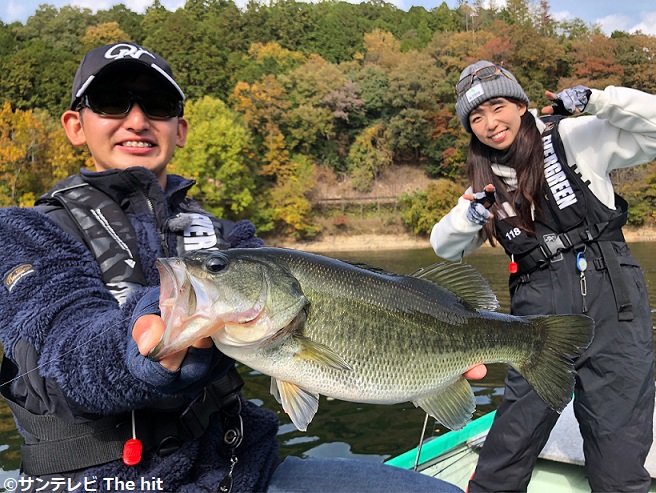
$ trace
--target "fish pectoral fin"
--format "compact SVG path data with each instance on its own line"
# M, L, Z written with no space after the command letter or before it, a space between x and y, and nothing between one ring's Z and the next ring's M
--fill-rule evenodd
M294 425L301 431L307 431L307 427L318 410L319 398L319 394L308 391L292 383L275 379L272 379L272 387L276 384L279 401L282 405L283 409L290 417Z
M271 379L270 388L270 392L275 399L279 404L282 404L280 393L278 387L277 379L273 377Z
M413 401L414 405L421 408L427 413L435 418L444 425L453 430L457 430L461 429L471 420L475 407L475 398L469 382L461 375L456 381L451 384L439 389L434 393L426 397Z
M316 342L304 336L294 336L301 348L295 355L296 358L299 358L313 361L323 365L328 366L337 370L352 370L352 367L340 356L327 346Z

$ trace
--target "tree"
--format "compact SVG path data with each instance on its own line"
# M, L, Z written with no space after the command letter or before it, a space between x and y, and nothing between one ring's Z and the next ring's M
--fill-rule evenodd
M343 2L335 3L326 1L316 4L312 12L312 22L316 27L312 36L313 40L309 51L319 54L323 58L334 63L338 63L351 60L354 54L362 51L362 36L372 28L370 20L358 15L358 6Z
M656 93L656 66L653 61L656 55L656 37L639 33L628 35L630 34L614 32L611 38L615 43L616 62L624 68L624 75L622 85L645 91L651 93Z
M99 10L95 16L98 24L117 22L121 31L127 35L126 39L132 40L141 45L146 35L146 32L142 25L143 15L132 11L123 4L119 4L113 6L106 10Z
M89 26L81 40L83 44L85 52L98 47L108 44L123 41L131 41L128 35L120 29L118 22L111 22L103 23L93 26Z
M400 42L390 33L377 29L364 35L365 65L370 65L378 67L386 72L398 65L401 55Z
M286 173L278 176L275 186L269 192L270 201L268 205L271 207L273 220L279 224L281 229L286 235L296 238L313 237L321 230L312 217L312 207L308 197L314 187L314 166L306 156L296 155L286 165Z
M354 188L359 191L363 192L367 192L371 190L375 179L392 163L392 152L389 145L389 137L387 134L385 126L381 124L376 124L365 129L355 140L350 149L347 160L348 168L352 178Z
M94 24L94 17L90 9L82 9L70 6L64 6L58 10L51 5L44 4L40 6L33 15L29 17L25 25L17 28L17 36L25 41L38 40L55 50L62 50L75 55L81 55L80 39L84 34L88 26Z
M296 69L308 60L303 54L286 49L276 42L270 43L255 43L249 47L248 53L243 56L236 77L238 81L252 83L260 79L265 75L280 75Z
M65 138L65 134L59 123L52 120L47 113L40 111L13 109L9 103L5 102L0 111L0 206L20 205L24 206L33 205L34 200L49 189L55 181L68 175L71 171L79 169L79 165L83 162L83 154L75 151Z
M59 115L68 107L70 100L69 88L79 61L78 57L68 51L56 49L39 40L32 40L23 44L20 50L11 55L4 58L0 64L0 91L5 101L9 101L14 107L25 110L35 108L45 108L52 114Z
M445 215L449 212L462 193L462 188L449 180L439 180L438 182L429 184L426 190L404 195L400 197L401 209L400 213L404 222L415 234L426 235L430 234L434 225Z
M311 54L311 48L317 26L317 19L313 15L314 6L312 3L293 0L280 0L272 3L268 10L268 17L266 25L270 33L269 39L259 39L260 42L269 41L275 41L288 50L301 52L307 55Z
M442 2L439 6L432 8L430 12L430 17L429 26L432 32L449 32L453 33L458 31L460 24L458 12L449 8L446 2Z
M188 98L193 99L208 95L225 99L229 93L232 85L232 72L229 63L229 52L221 29L217 29L213 17L200 21L191 13L183 9L170 13L165 13L158 10L148 10L143 22L153 26L144 42L145 46L164 57L172 66L178 82L184 90Z
M250 157L253 151L250 132L237 114L226 107L225 103L208 95L195 102L187 102L185 109L185 114L191 128L185 148L177 150L171 165L171 171L194 178L197 183L190 193L190 197L197 199L209 210L219 217L234 219L246 218L251 215L254 204L255 183Z
M385 117L388 109L386 102L386 96L389 90L389 79L386 73L381 69L372 65L368 65L361 70L353 74L353 79L359 88L359 93L364 105L364 109L369 119L373 120Z
M624 67L617 62L615 55L616 41L601 35L593 35L589 37L582 37L572 42L572 49L570 53L572 77L564 79L559 81L559 89L579 84L602 89L609 85L620 85L624 77Z

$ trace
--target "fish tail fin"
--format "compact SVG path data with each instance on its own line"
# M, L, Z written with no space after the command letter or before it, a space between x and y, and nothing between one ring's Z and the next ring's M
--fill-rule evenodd
M526 317L533 325L535 331L541 335L542 346L526 360L517 364L516 368L531 385L542 399L554 410L561 412L571 399L574 390L575 380L575 372L573 360L581 354L591 343L594 333L594 321L589 317L582 315L558 315L556 316L534 316Z

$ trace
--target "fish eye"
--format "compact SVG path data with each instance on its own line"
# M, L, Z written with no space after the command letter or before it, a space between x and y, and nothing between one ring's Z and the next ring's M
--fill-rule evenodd
M204 262L204 267L208 272L213 273L218 273L222 271L226 267L228 263L226 258L222 256L211 256Z

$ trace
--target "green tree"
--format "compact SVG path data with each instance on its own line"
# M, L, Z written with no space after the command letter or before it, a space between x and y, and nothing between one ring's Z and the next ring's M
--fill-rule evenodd
M354 189L363 192L367 192L371 191L374 181L380 174L384 170L388 168L392 161L392 153L389 143L389 137L383 124L376 124L365 129L355 140L349 151L347 162L348 168L351 175Z
M444 33L445 32L449 32L453 33L458 31L460 23L458 12L449 8L446 2L442 2L439 6L435 7L430 10L430 16L429 27L433 33L438 32Z
M126 39L132 40L139 44L142 44L146 34L142 24L143 20L143 15L132 11L123 4L118 4L106 10L99 10L95 16L98 24L117 22L121 31L127 35Z
M230 52L226 45L222 29L217 28L214 16L199 20L192 12L182 9L169 13L165 13L159 10L152 9L146 12L144 23L153 27L144 41L144 45L164 57L172 66L176 75L176 79L191 100L207 95L225 99L232 88L232 73L229 64Z
M219 217L237 219L249 217L254 205L255 181L250 163L250 157L253 151L250 132L237 114L231 110L220 100L207 96L195 102L187 102L185 109L185 115L189 122L191 130L185 147L177 150L171 165L171 170L182 175L194 178L197 183L190 195Z
M456 202L462 193L462 188L451 181L447 180L439 180L439 181L429 184L426 190L404 195L400 197L400 202L401 206L400 213L404 222L415 234L426 235L430 234L434 225L446 214L447 214Z
M51 5L43 4L33 15L29 17L24 26L16 28L17 37L25 41L34 40L41 42L55 50L61 50L81 56L80 39L84 34L88 26L94 24L94 17L90 9L82 9L70 6L64 6L59 10Z
M645 91L651 93L656 93L656 67L653 61L654 53L656 53L656 36L651 36L639 33L633 34L619 33L615 32L611 37L614 41L616 46L615 50L617 63L622 66L624 75L622 85Z
M355 53L362 51L362 35L369 30L371 26L370 20L357 15L358 7L346 2L331 2L325 1L314 5L312 22L316 27L313 36L313 42L309 50L318 54L323 58L333 63L337 63L351 60Z
M15 53L2 59L0 67L0 91L4 99L19 109L46 108L52 115L59 115L67 108L70 101L70 94L67 89L71 84L72 79L80 59L68 51L53 48L43 41L34 39L27 42Z

